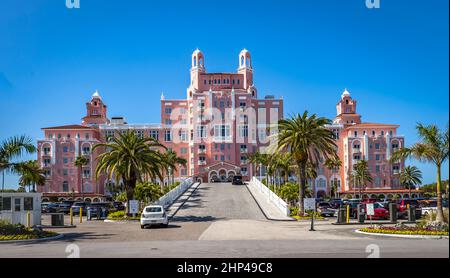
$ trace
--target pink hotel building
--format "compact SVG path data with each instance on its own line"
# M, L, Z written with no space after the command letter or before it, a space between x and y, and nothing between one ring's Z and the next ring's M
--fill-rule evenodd
M263 150L270 145L271 135L277 133L277 121L283 117L283 99L269 95L262 99L258 99L258 91L254 84L251 54L245 48L239 55L239 65L237 73L206 73L203 52L196 50L192 55L192 66L190 72L190 82L184 99L167 100L161 94L161 122L157 124L127 124L123 117L107 117L107 107L98 92L93 93L91 100L86 104L87 115L82 118L81 124L43 128L45 138L38 141L38 160L42 166L47 177L46 185L39 188L45 199L52 197L63 199L88 199L94 201L103 199L109 194L106 184L114 182L101 177L97 180L93 175L99 150L93 153L92 148L96 143L105 141L118 132L134 130L138 136L150 136L156 138L168 148L173 150L189 161L186 167L180 166L174 174L179 180L192 175L208 182L214 177L225 179L239 173L247 180L258 175L248 161L248 154ZM356 100L351 98L349 93L346 89L337 105L337 115L329 128L335 133L339 156L342 161L342 168L330 170L320 165L318 171L318 177L312 183L318 196L329 194L332 184L338 185L339 195L350 194L355 197L359 193L348 177L354 163L361 159L367 159L374 181L365 188L364 193L370 196L382 194L387 197L393 194L399 194L403 196L408 193L399 184L399 172L403 166L403 162L392 164L388 161L392 152L404 145L404 138L397 135L397 125L362 123L361 117L356 111ZM75 158L82 155L89 158L89 163L80 170L74 164Z

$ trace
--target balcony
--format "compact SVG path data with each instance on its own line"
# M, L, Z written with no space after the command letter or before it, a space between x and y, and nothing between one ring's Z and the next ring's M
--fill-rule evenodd
M400 170L398 169L393 169L392 171L394 175L400 174Z
M247 176L248 174L248 172L246 171L242 172L244 171L239 172L242 174L240 175Z
M240 163L242 165L248 164L248 160L241 160Z
M206 161L204 160L202 161L198 161L198 165L206 165Z
M240 149L240 153L248 153L248 149Z
M198 154L205 154L206 153L206 149L198 149Z

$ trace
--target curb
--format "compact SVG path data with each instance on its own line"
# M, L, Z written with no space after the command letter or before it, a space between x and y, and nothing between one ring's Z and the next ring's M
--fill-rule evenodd
M20 240L14 240L0 241L0 244L15 243L28 243L44 241L55 240L60 239L64 237L64 234L58 234L58 235L50 237L40 238L36 239Z
M285 222L290 221L297 221L297 219L290 217L290 219L282 219L272 218L268 217L265 211L264 211L259 203L249 188L247 183L245 183L245 186L254 200L264 216L267 220L274 221L281 221Z
M63 226L42 226L42 228L49 229L55 229L70 228L75 228L78 226L74 225L65 225Z
M196 190L200 187L201 183L199 183L184 201L174 212L172 215L168 216L168 219L171 220L176 214L184 205L190 198ZM189 190L190 190L195 183L193 183L188 189L175 200L174 201L171 206L170 205L167 209L171 208L176 201L180 198Z
M376 233L365 232L358 230L354 230L355 234L356 233L362 234L375 236L394 237L401 238L420 239L449 239L449 236L442 236L422 235L408 235L396 234Z

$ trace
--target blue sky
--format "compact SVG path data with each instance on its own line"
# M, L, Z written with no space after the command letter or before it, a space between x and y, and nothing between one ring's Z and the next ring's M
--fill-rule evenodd
M345 87L358 102L358 110L364 121L401 124L399 133L406 136L407 145L417 141L415 126L417 122L435 123L442 127L447 124L449 112L449 73L448 0L381 0L381 9L366 9L365 0L218 1L210 0L184 1L124 0L81 0L81 9L66 9L64 0L1 0L0 8L0 141L11 135L26 134L36 139L42 136L41 127L78 123L85 112L85 103L97 88L108 106L110 116L124 115L130 123L159 122L159 98L162 91L167 98L184 98L189 79L190 55L198 46L204 53L207 71L236 71L240 49L247 48L252 54L256 85L260 95L273 94L285 98L285 115L306 110L332 118L335 114L335 105ZM434 182L435 168L409 160L424 171L424 182ZM14 188L18 177L8 176L6 180L7 187ZM444 178L448 178L448 163L443 170Z

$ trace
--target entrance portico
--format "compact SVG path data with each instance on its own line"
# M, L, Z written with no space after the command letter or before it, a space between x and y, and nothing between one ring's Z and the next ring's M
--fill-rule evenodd
M208 182L212 180L213 178L217 178L222 180L224 181L235 176L235 175L240 173L240 167L226 162L220 162L206 168L205 169L208 174Z

